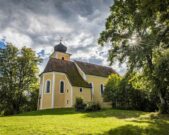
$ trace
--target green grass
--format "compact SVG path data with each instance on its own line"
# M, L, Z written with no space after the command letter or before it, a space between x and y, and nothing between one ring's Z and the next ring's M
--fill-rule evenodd
M53 110L45 110L33 112L25 113L19 115L4 117L0 117L0 135L58 135L77 135L75 134L84 135L92 135L90 134L98 135L102 135L106 134L111 135L169 135L169 116L165 115L160 115L156 113L148 113L137 111L115 110L103 110L99 112L85 113L78 113L71 109L55 109Z

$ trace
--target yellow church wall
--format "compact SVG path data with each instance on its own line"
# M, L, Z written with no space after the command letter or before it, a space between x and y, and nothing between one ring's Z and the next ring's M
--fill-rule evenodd
M72 91L72 87L67 77L64 73L51 72L49 73L45 73L41 76L41 80L43 80L43 75L44 77L44 84L40 84L43 85L43 95L41 97L42 107L39 109L44 109L53 108L57 108L72 107L72 97L71 99ZM49 80L50 80L50 93L46 93L46 81ZM64 83L64 93L60 93L60 82L63 81ZM54 91L54 95L53 98L52 99L52 91L53 93ZM54 101L53 100L54 104L52 107L52 100L53 99ZM54 90L53 92L53 88L52 88L54 85ZM54 79L55 81L52 80ZM54 74L54 78L53 76Z
M53 56L54 57L58 59L60 59L64 58L64 60L68 60L66 61L70 60L70 54L66 53L59 52L55 52Z
M55 96L54 101L54 107L57 108L71 107L71 102L72 104L71 94L72 90L71 92L71 85L68 79L67 80L67 76L63 73L55 73L55 91L54 98ZM64 93L60 93L60 82L63 81L64 83Z
M43 74L44 78L44 80L43 84L44 82L43 87L43 97L41 103L42 101L42 108L40 109L44 109L51 108L52 100L52 73L46 73L48 74ZM49 80L50 82L50 92L48 93L46 93L46 81Z
M102 107L107 107L105 108L110 107L111 107L110 103L103 102L103 98L101 94L101 85L102 83L105 87L106 81L107 83L108 78L104 77L90 75L86 75L87 80L88 82L93 84L93 88L92 101L93 101L100 104Z
M56 72L50 72L48 73L44 73L41 77L41 81L43 89L43 95L41 99L42 105L40 109L57 108L74 107L75 102L77 97L81 97L86 103L89 102L93 101L97 103L100 103L101 106L106 108L111 107L111 104L109 103L103 102L103 98L101 94L101 84L105 85L105 82L106 84L108 78L104 77L95 76L91 75L86 75L86 78L88 82L93 84L94 88L93 89L93 94L91 97L91 89L89 88L83 88L82 86L82 92L80 92L80 87L78 87L72 86L66 75L67 74ZM46 81L49 80L50 80L50 93L46 93ZM60 93L60 82L63 81L64 83L64 93ZM52 96L52 92L54 92L54 95L55 96ZM54 79L55 81L52 80ZM53 107L52 105L53 102ZM43 83L44 81L44 85ZM52 90L54 89L54 91Z
M76 99L77 98L79 97L82 98L85 103L91 102L91 92L90 88L77 87L73 86L73 105L75 105ZM80 88L82 88L82 92L80 92Z

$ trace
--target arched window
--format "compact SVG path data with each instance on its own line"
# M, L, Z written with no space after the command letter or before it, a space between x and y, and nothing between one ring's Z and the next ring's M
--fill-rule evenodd
M80 92L82 92L82 88L80 88Z
M62 80L60 83L60 93L64 93L64 82Z
M46 82L46 93L50 93L50 81L48 79Z
M102 83L101 86L101 90L100 88L101 92L101 96L103 96L104 92L104 87Z
M64 57L62 57L62 60L64 60Z
M91 94L94 95L94 86L93 81L91 84L90 82L91 90Z

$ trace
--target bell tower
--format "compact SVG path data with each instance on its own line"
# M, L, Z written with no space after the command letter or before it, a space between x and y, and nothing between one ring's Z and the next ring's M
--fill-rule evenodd
M54 50L54 52L51 57L54 58L58 59L65 60L69 61L70 59L71 54L67 53L66 50L67 52L67 47L66 46L62 44L61 39L60 42L58 45L55 45Z

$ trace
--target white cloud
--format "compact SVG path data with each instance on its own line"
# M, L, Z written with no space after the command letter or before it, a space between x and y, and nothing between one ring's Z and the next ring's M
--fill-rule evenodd
M6 37L6 41L9 42L13 43L15 45L19 48L23 47L24 46L31 47L32 41L32 39L28 36L17 32L15 29L11 28L8 28L6 29L0 33L0 37Z
M29 24L28 32L33 33L37 33L41 34L41 33L45 34L49 34L55 32L59 32L63 33L64 32L68 33L72 31L72 30L66 23L61 20L56 16L48 15L49 16L40 15L36 15L32 14L31 17L30 19L29 17L30 26Z

